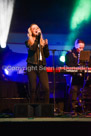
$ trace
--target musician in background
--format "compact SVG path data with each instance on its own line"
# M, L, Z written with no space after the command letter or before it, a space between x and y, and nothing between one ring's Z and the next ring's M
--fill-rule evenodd
M85 45L84 41L77 39L75 42L75 47L73 47L73 49L67 52L66 57L66 65L71 67L75 67L79 66L79 63L80 51L83 51L85 46Z
M73 112L75 115L77 111L78 101L78 96L80 92L79 92L81 87L82 87L84 80L82 73L81 75L78 73L73 73L72 77L72 81L70 90L68 96L69 94L69 103L68 101L69 110ZM83 40L78 39L75 41L75 45L72 50L68 51L65 57L66 62L65 62L68 67L78 67L79 65L80 50L81 51L83 51L85 46L85 44Z
M37 94L36 89L36 81L37 77L39 78L39 82L41 83L44 93L44 103L48 104L49 102L49 90L48 77L46 69L46 58L49 56L48 41L46 38L44 41L43 36L41 30L37 24L32 24L28 29L28 35L27 33L28 39L25 43L28 49L27 67L27 69L28 75L30 87L30 102L32 103L36 103L36 98Z

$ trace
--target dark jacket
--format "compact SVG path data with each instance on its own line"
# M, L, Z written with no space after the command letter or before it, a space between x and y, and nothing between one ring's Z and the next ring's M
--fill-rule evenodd
M77 67L78 66L77 61L78 63L78 51L77 53L75 46L72 50L68 51L65 57L65 61L66 59L65 64L69 67ZM79 73L74 73L76 72L72 73L73 78L72 81L72 85L83 85L84 80L82 72L81 74ZM79 80L78 81L78 79L79 79Z
M65 57L65 64L70 67L75 67L79 65L77 63L78 59L78 51L77 53L75 46L72 50L68 51Z
M25 42L25 43L28 48L28 54L27 63L30 64L38 65L39 63L39 53L38 40L36 36L36 39L33 45L31 46L28 45L28 41ZM49 55L49 52L48 45L45 45L45 46L43 49L40 45L40 48L42 56L43 65L46 65L46 61L45 57L46 59Z
M76 67L79 65L77 64L78 58L78 54L76 50L76 48L74 48L70 51L68 51L65 57L66 60L65 64L70 67ZM72 84L75 85L83 85L84 81L84 75L85 77L84 73L72 73L73 77ZM91 84L91 76L90 75L87 81L86 84L87 85ZM90 56L90 61L88 65L90 68L91 66L91 58ZM84 64L83 66L85 66ZM82 65L81 64L81 66L82 66Z

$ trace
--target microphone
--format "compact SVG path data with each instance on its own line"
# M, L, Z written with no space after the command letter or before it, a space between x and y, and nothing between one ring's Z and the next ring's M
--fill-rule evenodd
M41 56L40 51L41 53L40 45L40 41L41 33L39 32L37 36L38 37L38 41L39 53L39 60L41 60Z
M78 54L78 59L77 64L80 65L80 51Z
M41 36L41 32L38 32L38 36Z
M37 36L38 42L38 44L40 44L40 40L41 34L40 31Z

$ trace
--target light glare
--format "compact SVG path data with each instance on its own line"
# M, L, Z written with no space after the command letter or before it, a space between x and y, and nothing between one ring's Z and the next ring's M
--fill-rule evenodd
M10 74L8 73L10 72L6 69L4 69L6 75Z
M13 14L14 0L0 0L0 46L3 48L7 47L6 46L8 35L10 27L12 15Z
M83 25L81 23L85 22L83 21L88 22L90 20L91 16L91 0L77 0L74 10L72 15L70 29L71 27L71 30L78 28L76 27L81 27L78 25Z
M65 56L60 56L60 60L61 62L65 62Z

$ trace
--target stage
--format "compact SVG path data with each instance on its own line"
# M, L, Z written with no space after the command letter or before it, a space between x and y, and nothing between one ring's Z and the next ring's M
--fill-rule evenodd
M71 135L84 136L82 135L90 136L91 134L91 118L89 117L39 117L41 118L33 117L35 118L32 117L28 118L0 118L0 131L2 134L6 133L4 134L13 135L23 135L21 134L30 135L36 135L34 134L41 135L50 135L48 134L52 135L54 134L55 135Z
M36 123L45 122L61 122L59 123L64 122L91 122L91 117L83 117L77 116L79 117L37 117L23 118L0 118L0 123L5 122L22 122L20 123L28 122L32 123L33 122L38 122Z

